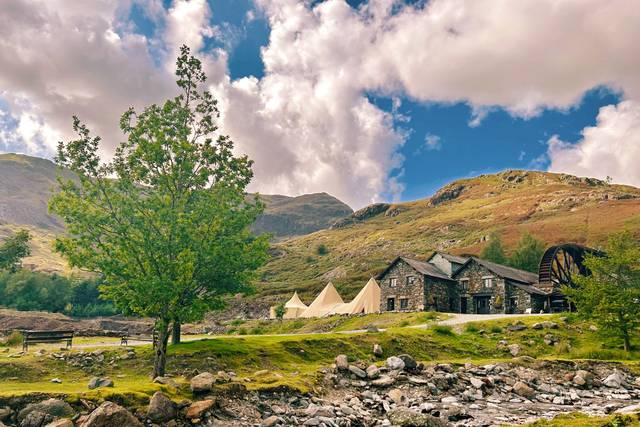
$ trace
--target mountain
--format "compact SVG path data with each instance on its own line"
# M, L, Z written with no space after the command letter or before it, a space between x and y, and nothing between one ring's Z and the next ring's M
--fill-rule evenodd
M437 249L457 254L479 254L493 231L500 234L507 248L512 250L522 234L527 231L547 244L575 242L595 247L602 246L610 233L625 229L640 233L640 189L630 186L612 185L600 180L553 173L514 170L455 181L445 186L430 198L406 203L370 205L339 221L331 228L278 243L273 250L274 256L263 269L257 295L265 304L284 300L296 289L307 303L330 279L345 299L352 298L370 277L380 272L391 260L400 255L424 259Z
M51 252L51 244L56 234L64 232L64 225L55 217L48 214L47 207L48 200L56 186L57 166L49 160L17 154L0 154L0 240L20 228L28 228L33 235L32 246L33 256L25 260L26 265L46 271L66 272L67 268L63 260ZM270 233L277 240L310 233L328 227L337 220L353 213L352 208L326 193L319 193L293 197L277 195L260 195L266 206L264 213L256 222L253 228L256 233Z

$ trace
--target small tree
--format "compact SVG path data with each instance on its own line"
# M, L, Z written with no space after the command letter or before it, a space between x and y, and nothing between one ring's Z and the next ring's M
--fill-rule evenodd
M626 351L631 350L631 337L640 325L640 242L628 233L619 233L611 236L606 249L606 256L599 257L592 255L586 255L585 265L591 272L590 276L574 276L575 288L565 287L563 291L576 306L580 316L590 319L600 326L602 330L622 339Z
M532 272L537 272L538 270L540 261L545 251L545 247L543 243L527 232L528 233L523 234L515 250L509 260L509 264L513 267Z
M286 313L285 303L281 303L274 307L274 309L276 318L281 321Z
M28 231L24 230L20 230L13 236L7 239L0 247L0 270L7 270L14 272L22 267L22 259L30 255L31 253L29 245L30 235Z
M484 248L479 256L483 259L494 262L500 264L506 264L507 260L504 250L502 241L499 235L495 232L490 235L489 242Z
M121 117L120 126L128 139L117 147L112 162L103 162L98 155L100 137L91 137L88 128L75 117L73 128L78 134L78 140L59 144L57 163L75 173L79 181L59 178L61 190L50 200L50 209L65 221L69 235L57 238L56 249L68 259L71 265L99 273L102 278L101 293L124 312L154 318L159 341L156 345L153 376L164 376L170 324L199 320L209 310L222 308L224 295L247 291L256 268L266 261L268 238L252 236L249 228L264 207L260 201L246 202L245 190L252 177L251 162L246 156L235 157L230 137L216 134L217 103L209 92L201 89L206 78L199 60L184 45L177 61L177 82L182 94L159 105L150 105L139 115L131 108Z

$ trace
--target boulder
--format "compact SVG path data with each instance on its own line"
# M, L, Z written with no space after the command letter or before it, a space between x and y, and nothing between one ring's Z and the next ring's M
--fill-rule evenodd
M89 390L90 389L94 389L104 387L114 387L114 383L113 382L110 378L104 377L92 377L88 385Z
M518 356L521 350L521 348L519 344L510 344L512 345L508 345L507 347L512 356L514 357Z
M196 419L201 418L203 414L212 408L216 404L215 400L208 399L206 400L198 401L191 404L187 409L186 413L186 417L190 419Z
M406 397L402 391L402 390L396 388L391 390L387 393L387 395L392 401L398 405L404 404L406 400Z
M584 370L578 370L573 377L572 382L577 386L586 388L591 386L594 380L594 376L591 372Z
M73 422L69 419L59 419L57 420L52 422L46 425L45 427L74 427L74 426Z
M387 375L384 375L379 378L372 381L371 380L371 384L375 387L386 387L392 385L396 382L395 378L392 377Z
M416 369L417 365L415 359L411 356L407 354L402 354L397 356L404 362L404 369L407 370L411 371Z
M367 373L363 370L353 365L349 365L348 370L357 377L361 379L363 379L367 378Z
M174 388L178 388L179 387L175 380L169 377L161 376L159 376L155 378L154 377L153 382L156 383L169 386Z
M8 419L12 416L13 412L13 411L11 408L7 407L0 407L0 422L4 421Z
M390 356L386 361L386 364L389 369L394 370L402 370L405 368L405 364L403 360L398 357L394 356Z
M524 323L520 322L517 322L517 323L509 325L507 328L508 331L512 331L512 332L516 331L520 331L528 329L527 328L527 327Z
M640 413L640 404L636 404L628 406L616 410L615 413L624 414L629 414Z
M533 397L535 394L535 390L527 385L527 384L521 381L519 381L515 383L513 387L513 391L517 394L524 397L529 398Z
M23 425L25 424L25 420L31 413L35 412L43 414L31 417L30 425L38 422L34 419L38 418L41 422L36 426L38 427L52 421L56 418L72 418L75 414L73 408L67 403L59 399L51 398L38 403L29 404L18 413L18 421Z
M485 384L481 379L473 377L471 377L470 380L471 385L475 388L477 389L481 389Z
M373 354L377 357L382 357L383 355L383 350L380 344L374 344L373 349Z
M392 425L402 427L447 427L447 422L445 421L430 415L417 412L404 408L398 408L389 412L387 416Z
M142 423L124 408L112 402L107 401L94 410L79 427L111 427L116 426L143 427Z
M20 426L23 427L40 427L50 423L56 420L55 416L42 412L38 410L33 410L21 421Z
M379 368L375 365L371 364L366 370L367 377L370 379L376 379L380 376L380 372Z
M147 412L147 417L152 421L156 423L161 423L169 421L175 418L177 413L176 404L159 390L151 398Z
M276 425L281 422L281 420L278 416L274 415L268 417L261 422L261 427L272 427Z
M335 357L335 363L338 370L342 370L345 371L349 369L349 364L347 355L341 354Z
M607 387L612 388L620 388L625 383L625 379L624 377L620 372L616 370L612 374L608 376L603 380L603 384Z
M215 381L215 376L208 372L203 372L193 377L190 382L190 387L192 392L197 393L201 393L211 391L212 388Z

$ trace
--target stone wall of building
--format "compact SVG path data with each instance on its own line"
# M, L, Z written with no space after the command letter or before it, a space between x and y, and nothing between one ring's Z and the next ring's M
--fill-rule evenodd
M460 282L465 279L468 280L468 290L466 294L467 308L467 313L475 313L478 311L476 306L480 297L489 297L489 302L488 313L492 314L505 313L505 308L508 302L505 302L505 280L474 261L472 261L456 273L455 278ZM492 277L492 287L484 287L484 277Z
M402 260L400 260L378 280L381 290L381 304L380 308L382 312L388 311L388 301L390 297L394 299L394 311L421 311L425 310L424 288L424 276L408 264ZM391 286L391 280L396 278L396 286ZM406 307L401 306L401 300L406 300ZM406 279L413 276L413 283Z
M424 292L424 298L426 302L426 310L432 311L449 312L459 312L460 309L459 304L460 300L458 290L458 284L455 282L451 282L430 277L426 277L425 280L426 284Z
M525 312L528 308L532 308L532 301L531 294L522 289L507 282L506 289L506 296L505 300L507 304L505 308L507 313L516 314L520 314Z

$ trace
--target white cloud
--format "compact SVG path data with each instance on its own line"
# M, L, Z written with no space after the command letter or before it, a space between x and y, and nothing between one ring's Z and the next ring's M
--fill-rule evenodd
M595 126L585 128L582 132L582 138L576 145L561 141L556 135L548 141L549 147L548 153L550 160L549 170L569 173L582 176L589 176L604 179L609 176L617 183L640 186L640 102L628 100L620 103L616 106L607 106L600 109Z

